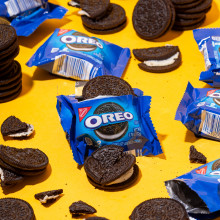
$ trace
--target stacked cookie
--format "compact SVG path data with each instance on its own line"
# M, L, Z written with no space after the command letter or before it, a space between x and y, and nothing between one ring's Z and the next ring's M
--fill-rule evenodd
M83 16L81 16L83 24L86 30L92 33L99 34L111 34L119 31L123 29L126 25L127 18L126 17L126 13L124 9L119 5L110 3L110 0L81 0L77 2L76 3L75 7L79 7L83 9L78 13Z
M18 41L15 29L11 26L6 24L0 24L0 103L6 102L15 99L20 93L22 89L22 77L21 68L20 64L16 61L14 61L14 58L18 55L19 51L19 48Z
M212 0L172 0L173 3L176 11L176 19L173 28L175 30L191 30L197 28L202 25L205 20L206 16L206 14L211 8Z

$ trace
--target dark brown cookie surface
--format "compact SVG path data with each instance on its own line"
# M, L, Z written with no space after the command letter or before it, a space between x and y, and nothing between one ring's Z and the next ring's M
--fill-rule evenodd
M190 148L190 150L189 159L191 163L200 163L205 164L207 159L202 153L197 151L195 147L192 145Z
M86 16L82 16L82 21L84 25L85 26L90 29L103 31L104 30L114 29L115 28L125 23L126 21L126 15L125 11L120 5L114 4L110 4L110 6L104 17L98 20L95 20L90 18Z
M212 0L205 0L198 5L192 8L188 9L184 9L184 13L200 13L210 8L212 3Z
M172 0L173 3L176 4L180 5L183 4L188 4L196 1L198 0Z
M69 208L70 213L74 215L90 214L93 214L97 212L95 208L82 201L78 201L73 203L72 203L70 207Z
M134 28L138 35L142 38L146 40L150 40L155 39L161 36L170 28L170 24L172 21L172 17L173 17L171 8L171 4L168 3L168 1L162 0L151 0L147 1L145 0L142 0L138 1L134 9L132 19Z
M46 168L46 167L48 164L48 159L47 155L38 149L28 148L22 148L22 149L6 146L0 145L0 159L4 161L6 163L10 165L19 169L26 170L40 170Z
M102 17L106 12L110 4L110 0L80 0L80 7L85 11L86 11L91 19L96 19Z
M205 12L201 12L203 13L193 13L189 14L183 13L177 13L176 16L177 19L181 18L182 19L188 19L192 20L190 19L195 19L203 17L205 14Z
M57 198L63 193L63 189L59 189L57 190L52 190L39 193L38 193L34 195L35 199L37 199L42 203L54 202L56 199Z
M146 219L153 220L157 219L170 220L189 220L189 218L185 209L182 204L177 201L173 199L165 198L155 198L157 199L153 199L147 200L143 202L136 207L135 208L132 213L129 217L130 220L141 220Z
M168 46L155 47L140 49L135 49L134 48L133 53L136 59L140 60L138 61L155 60L163 60L168 58L172 56L178 52L180 52L179 49L179 47L177 46L168 45Z
M88 157L85 161L84 167L85 171L89 178L93 180L95 182L103 186L108 184L111 183L119 178L124 174L131 170L135 163L136 159L134 155L124 153L122 147L114 145L107 145L101 147L97 150L93 152L91 156ZM126 181L127 180L123 180L122 182ZM132 176L133 172L131 172Z
M92 79L87 82L83 89L82 96L83 94L83 99L89 99L94 98L100 95L110 95L114 96L129 95L134 95L133 89L132 88L127 82L120 78L113 76L106 75L102 76L99 76Z
M33 209L30 205L30 204L23 200L14 198L2 198L4 199L0 199L0 219L3 220L10 220L14 219L25 220L34 220L35 218ZM16 219L15 217L16 215Z
M181 9L179 10L183 9L181 10L188 9L195 7L204 1L205 0L198 0L191 3L185 4L174 4L175 9L177 10Z
M18 87L18 90L11 94L0 98L0 103L3 103L8 102L12 100L13 100L19 96L22 90L22 85L19 89Z

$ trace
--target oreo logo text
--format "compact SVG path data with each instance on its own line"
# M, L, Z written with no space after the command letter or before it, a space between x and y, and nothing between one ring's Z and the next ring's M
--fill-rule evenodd
M106 113L100 116L98 115L94 115L87 118L86 119L84 123L85 123L85 127L92 129L95 129L101 126L113 123L128 121L132 120L133 118L133 114L129 112L116 112L114 113Z

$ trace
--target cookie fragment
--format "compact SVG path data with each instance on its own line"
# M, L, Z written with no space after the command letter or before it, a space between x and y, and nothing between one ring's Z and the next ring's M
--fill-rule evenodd
M104 76L99 76L92 79L87 82L83 89L82 94L84 100L94 98L101 95L104 96L104 95L108 96L112 95L113 96L130 95L134 95L134 93L132 87L124 80L118 77L107 75L102 75Z
M3 198L1 199L0 200L0 219L3 220L10 220L14 219L25 220L34 220L35 218L34 212L32 207L31 207L29 203L23 200L14 198Z
M158 73L162 73L169 72L176 69L177 68L181 65L181 54L179 49L178 46L166 45L168 46L156 47L149 48L143 49L135 49L133 50L134 56L143 63L138 64L139 68L145 71L149 72Z
M55 201L56 201L57 198L61 196L60 195L63 193L63 189L59 189L57 190L52 190L39 193L35 194L35 199L39 200L42 204L51 203Z
M190 150L189 159L191 163L199 163L203 164L207 163L207 159L202 153L197 151L195 147L192 145L190 148Z
M3 136L14 137L27 137L31 135L34 131L33 125L28 124L24 122L23 122L19 119L14 116L10 116L4 121L1 127L1 132Z
M82 201L76 201L78 202L73 202L69 208L70 213L76 216L81 215L89 214L93 214L97 212L95 208Z
M137 165L135 164L136 160L135 156L124 152L122 147L114 145L105 145L93 152L91 156L87 157L85 161L84 168L88 178L89 182L96 187L100 189L109 190L116 190L125 188L134 183L137 179L139 170Z
M188 214L187 213L183 205L179 202L173 199L165 198L155 198L157 199L153 199L147 200L143 202L136 207L135 208L132 213L129 217L130 220L134 220L153 219L161 219L168 220L172 219L179 220L189 220Z

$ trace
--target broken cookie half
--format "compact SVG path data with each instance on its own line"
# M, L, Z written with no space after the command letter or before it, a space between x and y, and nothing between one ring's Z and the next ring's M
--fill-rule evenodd
M1 132L4 137L19 138L24 138L29 137L32 133L33 135L34 129L33 125L23 122L19 119L14 116L10 116L5 120L1 126Z
M142 49L134 49L133 51L134 57L143 63L138 64L139 68L145 71L149 72L158 73L162 73L169 72L178 68L181 64L182 59L181 58L181 53L178 46L166 45L167 46L155 47L148 48Z

